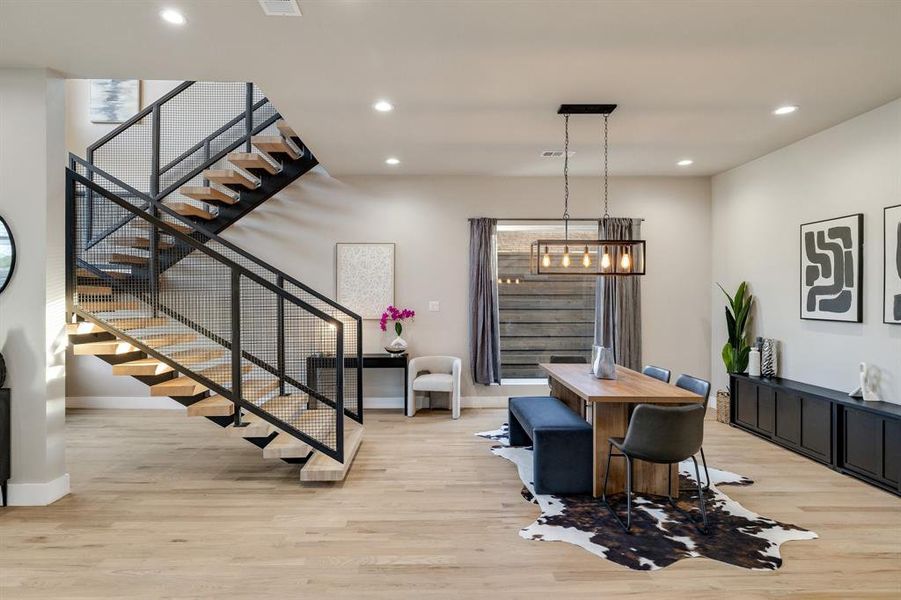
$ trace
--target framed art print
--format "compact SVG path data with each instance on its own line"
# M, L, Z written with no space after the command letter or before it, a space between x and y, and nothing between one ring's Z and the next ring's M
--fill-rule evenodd
M395 243L336 243L336 291L337 301L364 319L379 319L386 307L394 304L395 274Z
M801 260L800 277L800 311L802 319L851 322L862 322L863 318L863 257L863 213L805 224L800 227Z
M123 123L136 114L140 108L140 80L127 80L95 79L90 81L90 93L89 114L91 123Z
M884 288L883 319L884 323L893 324L901 324L901 205L884 208Z

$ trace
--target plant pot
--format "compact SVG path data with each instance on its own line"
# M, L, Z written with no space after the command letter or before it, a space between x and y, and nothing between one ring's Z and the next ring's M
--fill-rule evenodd
M730 421L730 411L731 403L730 392L726 390L718 390L716 397L716 420L719 422L728 424Z

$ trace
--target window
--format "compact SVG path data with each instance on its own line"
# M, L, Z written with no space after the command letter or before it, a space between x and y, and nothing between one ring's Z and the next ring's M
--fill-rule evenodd
M567 357L583 357L586 363L590 360L594 333L594 305L596 276L583 277L567 275L530 275L530 244L537 239L564 239L564 229L561 221L504 222L500 220L497 229L498 277L502 383L529 383L547 378L537 364L550 361L552 356ZM570 221L569 239L595 239L597 235L597 221L576 222ZM579 260L581 250L576 242L572 249L574 260Z

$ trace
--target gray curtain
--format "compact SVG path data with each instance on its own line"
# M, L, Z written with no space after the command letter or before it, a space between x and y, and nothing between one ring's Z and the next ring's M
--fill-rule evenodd
M595 344L614 349L616 364L638 371L642 368L641 347L641 311L640 276L612 277L599 276L597 280L595 302ZM611 239L640 239L640 220L627 218L610 218L607 225L607 237ZM619 256L613 253L612 260L619 260Z
M477 384L500 384L500 347L496 239L497 219L487 218L479 218L470 220L470 275L469 279L470 311L470 361L473 379Z

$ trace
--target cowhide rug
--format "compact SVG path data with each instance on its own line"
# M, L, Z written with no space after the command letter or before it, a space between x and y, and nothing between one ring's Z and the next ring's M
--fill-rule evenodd
M709 534L703 535L683 515L672 508L665 498L638 494L633 495L633 517L631 534L623 531L600 500L587 496L535 495L532 477L532 448L509 447L507 423L501 429L475 434L501 444L492 448L493 453L515 463L524 486L522 493L526 500L540 505L541 514L535 522L520 531L520 536L528 540L569 542L600 557L636 570L654 570L664 568L684 558L704 557L753 570L775 570L781 566L780 545L788 541L818 538L817 533L763 517L745 508L718 489L718 485L751 485L754 481L733 473L709 467L711 483L707 496ZM690 460L680 464L680 487L693 491L683 493L676 504L699 521L695 480ZM611 504L622 512L625 508L624 494L611 495Z

